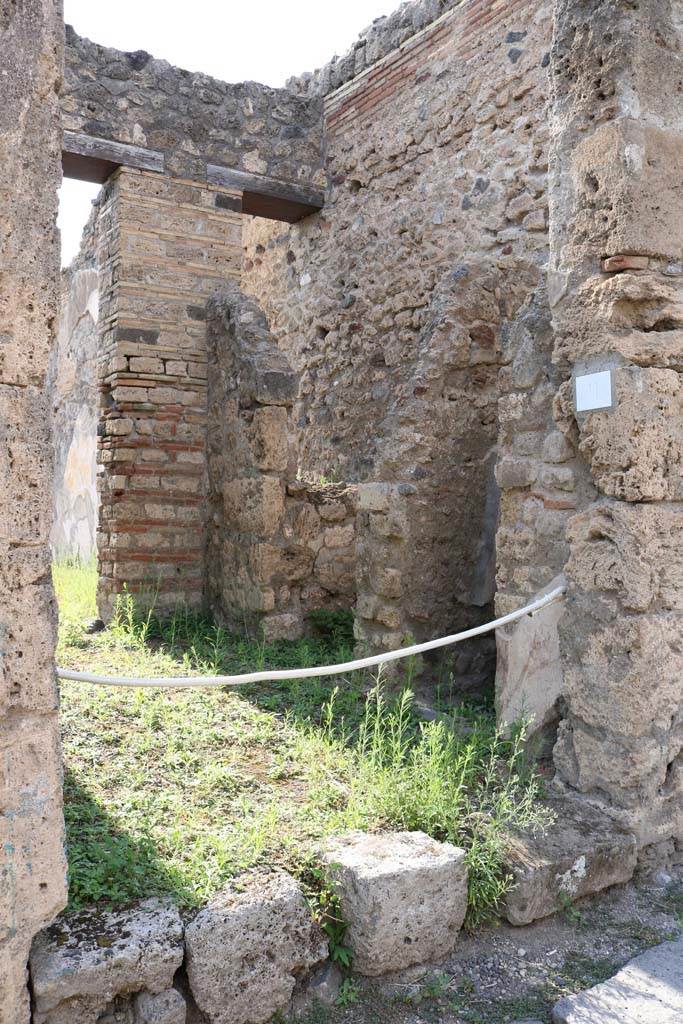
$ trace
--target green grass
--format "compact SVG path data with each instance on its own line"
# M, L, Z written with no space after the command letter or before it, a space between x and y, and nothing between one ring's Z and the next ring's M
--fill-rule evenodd
M263 864L284 866L304 878L311 877L311 853L326 835L352 829L420 829L466 848L470 870L469 923L474 926L498 903L509 882L502 867L506 830L543 821L537 780L525 762L521 734L504 741L488 711L458 707L458 714L427 723L418 720L409 690L389 700L371 679L356 674L341 680L312 679L233 690L125 690L64 682L61 686L70 903L75 909L98 901L121 903L155 894L171 894L183 907L201 906L237 874ZM121 601L116 621L104 632L87 636L82 623L95 615L95 567L61 563L53 568L60 610L59 665L102 673L147 675L212 674L343 661L352 655L348 616L317 616L317 636L299 641L268 644L230 635L203 616L181 609L167 619L138 614L131 599Z

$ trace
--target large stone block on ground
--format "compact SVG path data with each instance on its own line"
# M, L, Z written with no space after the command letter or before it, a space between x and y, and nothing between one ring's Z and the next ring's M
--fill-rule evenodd
M525 925L559 911L565 904L615 884L628 881L633 874L637 859L635 838L586 802L567 797L551 800L550 804L556 815L556 821L542 834L517 834L511 842L505 865L514 878L513 887L506 897L505 914L512 925Z
M353 833L330 841L323 856L327 874L340 898L343 917L348 926L346 939L353 951L353 968L361 974L374 976L445 958L454 947L465 916L467 904L467 870L464 851L450 844L437 842L420 831L376 835Z
M249 879L241 889L234 888L224 892L196 916L186 929L186 964L191 991L198 1006L211 1024L261 1024L288 1007L297 979L327 957L329 947L314 920L298 883L286 873L278 872Z
M564 998L557 1003L552 1012L552 1024L679 1024L683 1019L683 936L674 941L664 943L646 951L624 967L611 979L583 992Z
M177 908L152 898L131 910L111 911L92 910L63 916L36 937L31 954L30 967L34 998L34 1024L96 1024L101 1013L116 996L146 991L154 995L170 989L175 972L183 961L183 927Z

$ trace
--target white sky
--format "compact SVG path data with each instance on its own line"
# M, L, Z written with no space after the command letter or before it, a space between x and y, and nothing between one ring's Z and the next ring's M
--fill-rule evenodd
M341 4L315 0L140 0L65 0L65 18L78 32L96 42L129 51L144 50L175 65L193 71L201 71L229 82L252 80L281 87L289 76L318 68L336 54L344 54L360 32L377 17L392 13L401 0L342 0ZM67 264L77 253L82 229L99 186L65 179L60 195L59 225L62 233L62 263Z

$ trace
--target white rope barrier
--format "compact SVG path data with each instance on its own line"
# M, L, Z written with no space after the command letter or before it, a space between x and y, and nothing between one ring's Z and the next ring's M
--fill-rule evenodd
M335 675L370 668L425 652L445 647L507 625L527 615L531 615L562 597L566 590L565 586L558 586L546 595L517 610L488 623L452 635L393 651L340 664L285 670L267 670L235 675L153 678L119 677L93 674L57 668L57 678L105 686L178 688L201 687L236 686L257 682L290 680Z

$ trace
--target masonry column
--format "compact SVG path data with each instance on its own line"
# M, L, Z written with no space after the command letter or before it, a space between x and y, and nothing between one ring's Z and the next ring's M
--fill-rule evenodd
M559 635L567 710L553 756L560 777L636 832L641 850L649 847L657 860L681 857L683 833L683 713L681 675L683 660L683 275L683 225L681 103L680 84L683 73L683 24L680 4L669 0L557 0L552 66L554 86L550 290L553 313L553 361L564 377L554 404L557 425L577 453L582 499L567 527L569 592Z
M44 389L49 350L53 342L58 299L59 239L56 227L57 191L60 181L60 131L58 99L63 59L63 26L61 4L50 0L20 3L0 2L0 323L0 1024L28 1024L31 1017L26 968L32 939L66 903L66 865L63 846L62 787L57 688L54 667L56 610L50 572L49 534L52 517L52 444L49 408Z
M181 602L197 608L203 599L206 498L206 369L205 308L207 298L228 278L239 279L241 260L240 193L187 181L170 180L158 174L122 168L110 178L103 201L98 252L100 287L100 362L101 414L99 428L100 493L99 554L99 612L108 619L124 586L145 604L153 598L162 609Z

